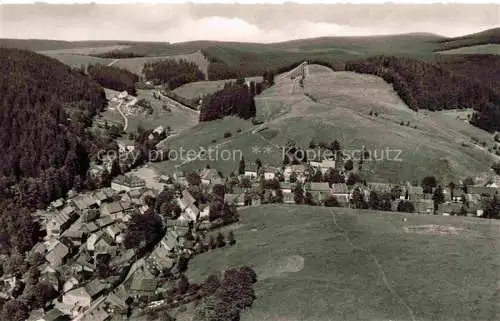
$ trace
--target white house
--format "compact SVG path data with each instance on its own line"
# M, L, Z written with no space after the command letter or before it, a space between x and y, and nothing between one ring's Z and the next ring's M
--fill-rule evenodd
M131 140L123 139L119 139L121 140L117 140L118 150L119 148L119 153L123 153L132 152L135 150L135 142Z

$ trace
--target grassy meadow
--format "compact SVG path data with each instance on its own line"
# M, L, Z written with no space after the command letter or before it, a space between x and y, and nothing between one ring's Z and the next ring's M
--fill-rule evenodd
M237 243L232 247L211 251L194 257L188 270L189 278L201 283L210 273L220 271L232 266L249 265L256 269L259 280L256 285L256 300L251 308L242 315L242 321L333 321L356 320L379 321L395 320L402 321L498 321L500 292L497 272L500 268L498 231L500 227L496 221L472 218L408 215L363 210L287 205L266 205L241 210L241 221L232 227ZM403 228L421 225L446 225L456 232L446 235L409 233Z
M363 146L372 154L372 160L363 164L362 173L368 180L398 183L409 180L418 180L427 175L434 175L445 181L457 179L482 173L489 169L496 157L471 142L473 138L490 146L494 142L491 135L455 117L437 112L413 111L402 102L390 85L378 77L347 72L334 72L323 66L311 65L303 91L289 79L281 80L256 98L257 119L264 121L263 125L253 126L248 122L231 118L197 125L170 142L175 145L214 147L220 144L224 149L241 151L248 163L254 162L257 158L270 165L281 166L282 147L291 139L306 148L313 139L316 143L338 140L346 150L360 150ZM186 171L202 167L207 163L227 174L237 169L238 160L224 161L219 159L214 161L197 161L184 164ZM232 136L228 138L223 137L225 132L231 132ZM170 168L170 164L163 167L160 163L160 168ZM241 133L234 132L239 128Z

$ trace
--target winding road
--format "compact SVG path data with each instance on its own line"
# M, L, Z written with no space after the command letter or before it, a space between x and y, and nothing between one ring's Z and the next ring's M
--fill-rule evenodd
M124 119L124 124L123 131L126 131L128 127L128 119L121 109L121 107L123 103L123 101L121 101L117 107L118 112L119 112Z

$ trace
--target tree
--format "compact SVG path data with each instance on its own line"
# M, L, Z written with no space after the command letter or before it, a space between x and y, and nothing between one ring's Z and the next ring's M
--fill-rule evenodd
M257 167L257 171L259 171L262 166L262 164L261 160L257 158L255 162L255 163Z
M186 179L189 184L193 186L199 186L201 183L201 178L199 174L195 172L192 172L187 175Z
M238 173L241 175L244 175L245 171L245 161L243 156L240 160L239 165Z
M295 172L292 172L289 177L290 184L291 183L295 183L297 180L297 176Z
M233 231L229 231L227 236L227 240L228 244L232 246L232 244L233 246L236 242Z
M21 300L14 299L6 302L3 307L1 315L1 320L18 321L23 321L29 318L29 307Z
M371 191L369 195L369 199L368 204L369 208L375 210L379 210L381 206L381 200L380 200L378 195L375 191Z
M311 205L316 205L316 203L314 199L312 194L308 191L305 193L304 200L304 204Z
M304 202L304 191L301 183L297 183L293 189L294 196L294 200L296 204L303 204Z
M205 296L211 295L215 293L215 291L219 288L220 284L220 278L218 274L210 274L207 278L202 285L202 291Z
M350 159L349 159L345 162L344 167L346 171L350 171L353 170L354 166L353 161Z
M351 202L354 207L355 208L359 209L363 209L367 208L366 202L364 201L364 197L360 189L359 188L355 188L353 191L352 199Z
M324 200L323 205L327 207L340 207L340 204L336 197L332 195L331 195L326 199Z
M216 237L216 244L218 248L224 247L226 244L224 236L221 232L219 232Z
M445 198L443 191L440 185L438 185L438 186L435 190L432 198L434 202L434 210L437 210L439 205L440 204L444 202Z
M433 176L427 176L423 178L421 185L423 189L424 193L432 193L433 187L434 189L437 185L437 181L435 177Z
M217 243L214 237L212 236L214 235L211 235L209 236L208 245L210 249L214 249L217 248Z
M189 282L187 277L183 274L182 273L177 283L177 287L178 291L182 294L185 294L189 288Z
M500 162L497 162L493 164L491 168L494 170L497 175L500 175Z
M352 186L356 184L357 183L361 183L363 181L359 175L351 172L348 177L348 178L346 182L347 185Z
M397 210L399 212L414 213L415 211L414 205L411 202L403 200L398 203Z
M144 213L146 214L132 216L131 221L125 233L124 245L127 249L134 248L140 248L154 244L163 237L163 225L160 217L153 213Z

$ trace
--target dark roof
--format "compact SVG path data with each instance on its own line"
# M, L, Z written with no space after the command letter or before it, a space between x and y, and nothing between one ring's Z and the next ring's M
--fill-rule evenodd
M95 279L85 285L84 287L85 289L92 298L96 297L104 291L107 287L107 283L104 282L98 279Z

